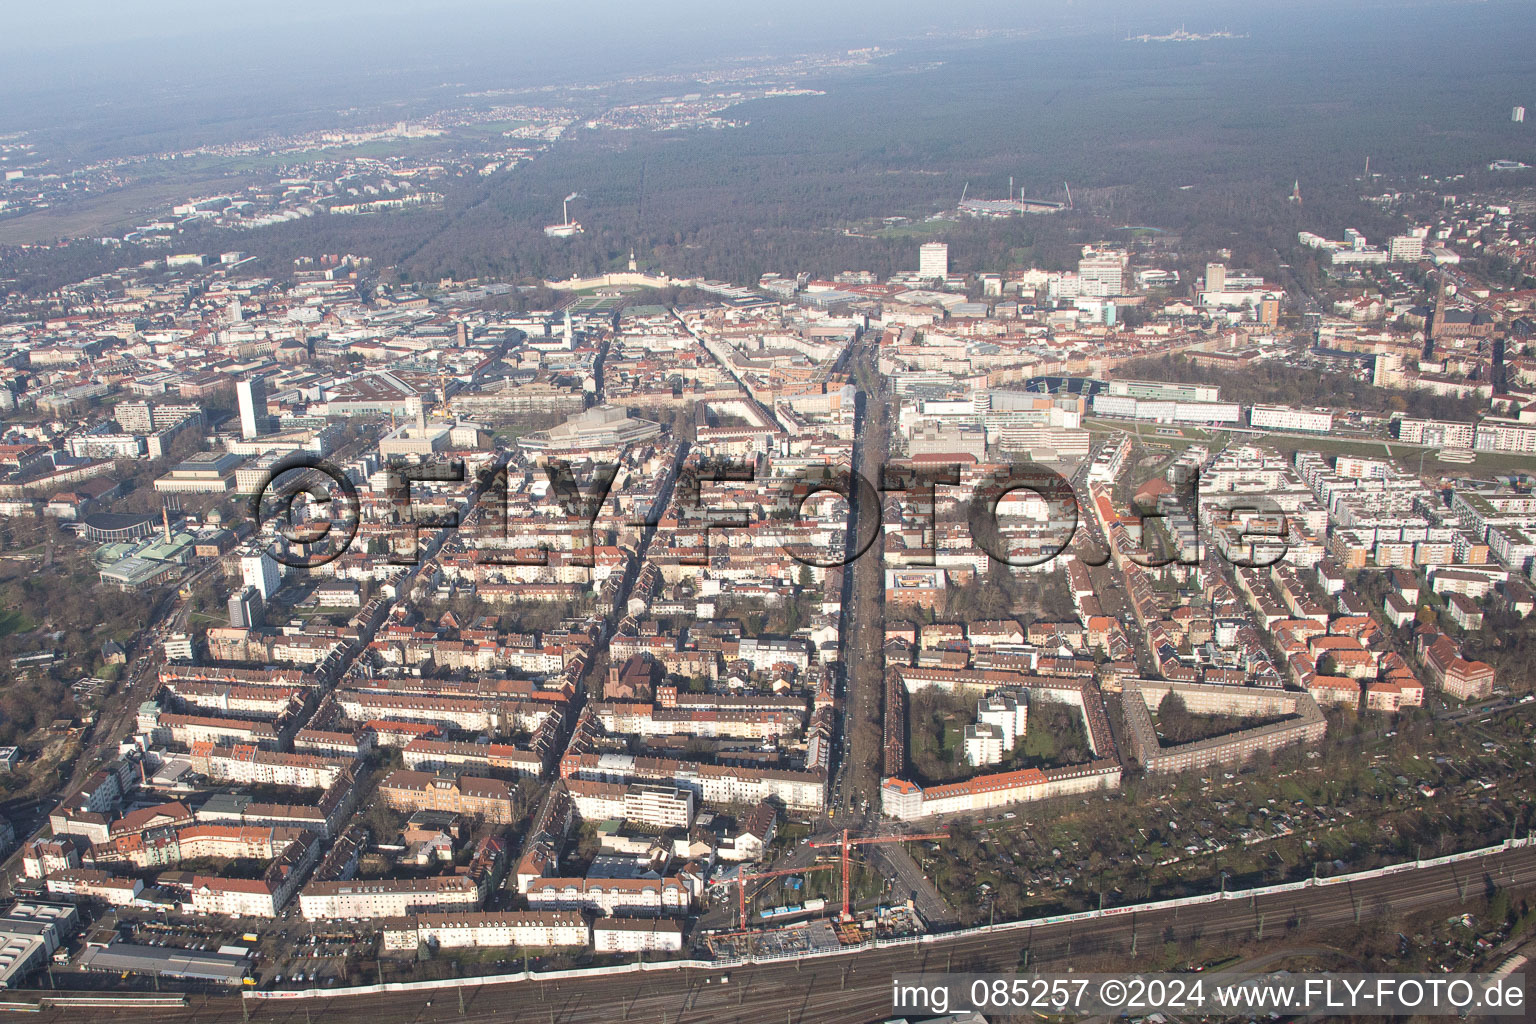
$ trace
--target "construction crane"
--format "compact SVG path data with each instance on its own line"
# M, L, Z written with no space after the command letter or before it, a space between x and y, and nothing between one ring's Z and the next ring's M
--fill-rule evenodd
M813 848L841 846L842 906L843 919L851 918L849 864L849 851L851 846L939 839L948 838L948 833L915 834L850 838L849 830L844 829L840 840L808 843Z
M738 888L739 927L743 929L747 928L746 905L746 892L747 882L779 877L800 875L815 871L833 870L834 865L826 864L741 875L713 882L711 886L736 884Z

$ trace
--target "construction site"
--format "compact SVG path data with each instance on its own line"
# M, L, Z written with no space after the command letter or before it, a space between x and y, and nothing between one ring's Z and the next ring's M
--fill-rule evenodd
M911 891L903 891L894 880L881 879L875 896L856 901L854 875L869 880L880 876L855 855L863 847L947 838L948 832L855 837L846 829L835 839L804 841L806 850L836 852L836 860L769 871L723 875L710 884L711 890L730 889L734 908L733 927L705 934L702 941L716 958L792 956L838 948L864 946L878 941L922 934L928 928L914 905ZM839 902L831 906L826 898L798 895L812 891L810 879L832 871Z

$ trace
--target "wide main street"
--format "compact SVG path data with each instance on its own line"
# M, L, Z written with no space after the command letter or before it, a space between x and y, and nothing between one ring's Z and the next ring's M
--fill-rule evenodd
M884 656L884 587L881 534L882 501L861 502L856 489L850 502L850 545L872 534L876 538L867 550L850 562L842 644L847 669L842 757L831 800L833 813L878 811L882 764ZM852 354L859 390L853 472L878 488L882 468L889 451L887 410L878 383L878 343L866 334Z

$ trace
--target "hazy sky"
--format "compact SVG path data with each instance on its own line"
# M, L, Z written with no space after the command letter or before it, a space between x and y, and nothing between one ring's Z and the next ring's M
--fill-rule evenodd
M1325 32L1338 17L1391 18L1412 9L1448 11L1449 0L1256 0L1243 4L1154 0L780 0L745 3L715 0L538 0L443 0L334 0L322 3L273 0L241 4L188 0L57 0L9 5L0 39L0 130L97 125L121 109L142 117L212 118L229 112L276 115L297 108L340 108L421 97L442 84L487 88L597 81L652 70L683 70L724 57L796 53L892 43L911 51L926 34L990 28L1025 29L1047 34L1163 32L1183 25L1192 31L1231 28L1265 40L1270 33ZM1477 9L1530 10L1530 5L1496 0Z
M194 41L240 47L252 40L287 40L307 46L321 42L351 50L359 40L393 47L491 39L507 43L509 61L528 57L516 48L523 42L545 49L553 39L564 38L574 47L611 46L628 39L680 36L693 43L703 34L724 33L734 41L760 31L781 37L800 35L811 41L822 32L865 31L883 35L929 25L977 24L1031 8L1048 9L1045 3L907 2L814 3L803 0L777 0L769 4L668 0L664 3L635 3L618 0L510 0L447 0L435 3L404 0L348 0L319 4L281 0L243 5L171 0L123 3L112 0L80 0L68 3L23 5L9 13L0 53L41 49L74 51L124 43L158 47Z
M243 105L273 113L330 98L331 108L411 97L445 82L485 88L593 81L727 57L847 48L937 29L980 26L1004 19L1027 22L1037 10L1062 8L1030 0L1012 5L971 0L851 0L775 0L767 5L674 0L659 4L618 0L452 0L430 3L401 0L336 0L324 3L277 0L240 4L185 0L70 0L12 5L0 36L0 88L8 99L0 111L0 130L85 124L119 106L146 115L186 108L188 117L207 117L213 104Z
M1126 23L1162 17L1201 19L1213 11L1230 20L1231 7L1214 3L1148 3L1144 0L796 0L747 3L712 0L667 0L663 3L616 0L447 0L433 3L404 0L338 0L326 4L273 0L247 4L211 3L200 0L70 0L63 2L13 5L0 38L0 56L17 59L66 55L82 60L128 49L175 65L205 63L230 54L243 59L264 48L344 58L367 53L451 52L451 47L499 48L509 64L558 57L561 46L569 47L571 55L645 53L660 44L715 49L839 46L937 30L994 26L1017 28L1089 18Z
M64 2L13 5L0 36L0 86L16 106L56 104L62 94L110 100L133 87L263 92L300 83L322 88L340 76L517 85L611 77L676 62L718 57L845 47L937 27L986 23L988 5L978 2L819 3L783 0L761 5L682 0L652 4L605 0L560 0L541 2L354 0L319 3L274 0L245 4L194 2L190 0L71 0Z
M201 42L308 35L343 44L354 35L400 42L530 32L540 36L561 30L577 46L585 34L614 42L637 36L655 37L679 33L691 39L705 31L740 38L759 32L786 39L799 36L811 42L822 33L887 36L938 28L1029 25L1118 18L1121 23L1190 18L1190 30L1241 19L1252 10L1292 10L1301 18L1344 8L1384 11L1453 6L1456 0L1256 0L1240 4L1210 0L835 0L773 0L767 3L724 0L411 0L335 0L325 3L272 0L244 4L214 3L199 0L69 0L58 3L13 3L5 16L6 32L0 36L0 53L89 48L100 44Z

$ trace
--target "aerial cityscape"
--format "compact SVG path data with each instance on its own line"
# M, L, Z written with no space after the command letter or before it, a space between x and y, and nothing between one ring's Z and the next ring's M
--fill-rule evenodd
M717 1021L1433 1019L1519 1017L1536 924L1536 127L1536 12L1516 2L1223 6L1187 3L757 10L523 4L275 6L270 17L158 0L138 12L92 1L89 27L56 10L27 13L0 54L0 410L0 1008L52 1021ZM1207 982L1359 977L1475 980L1474 1003L1177 1002Z

